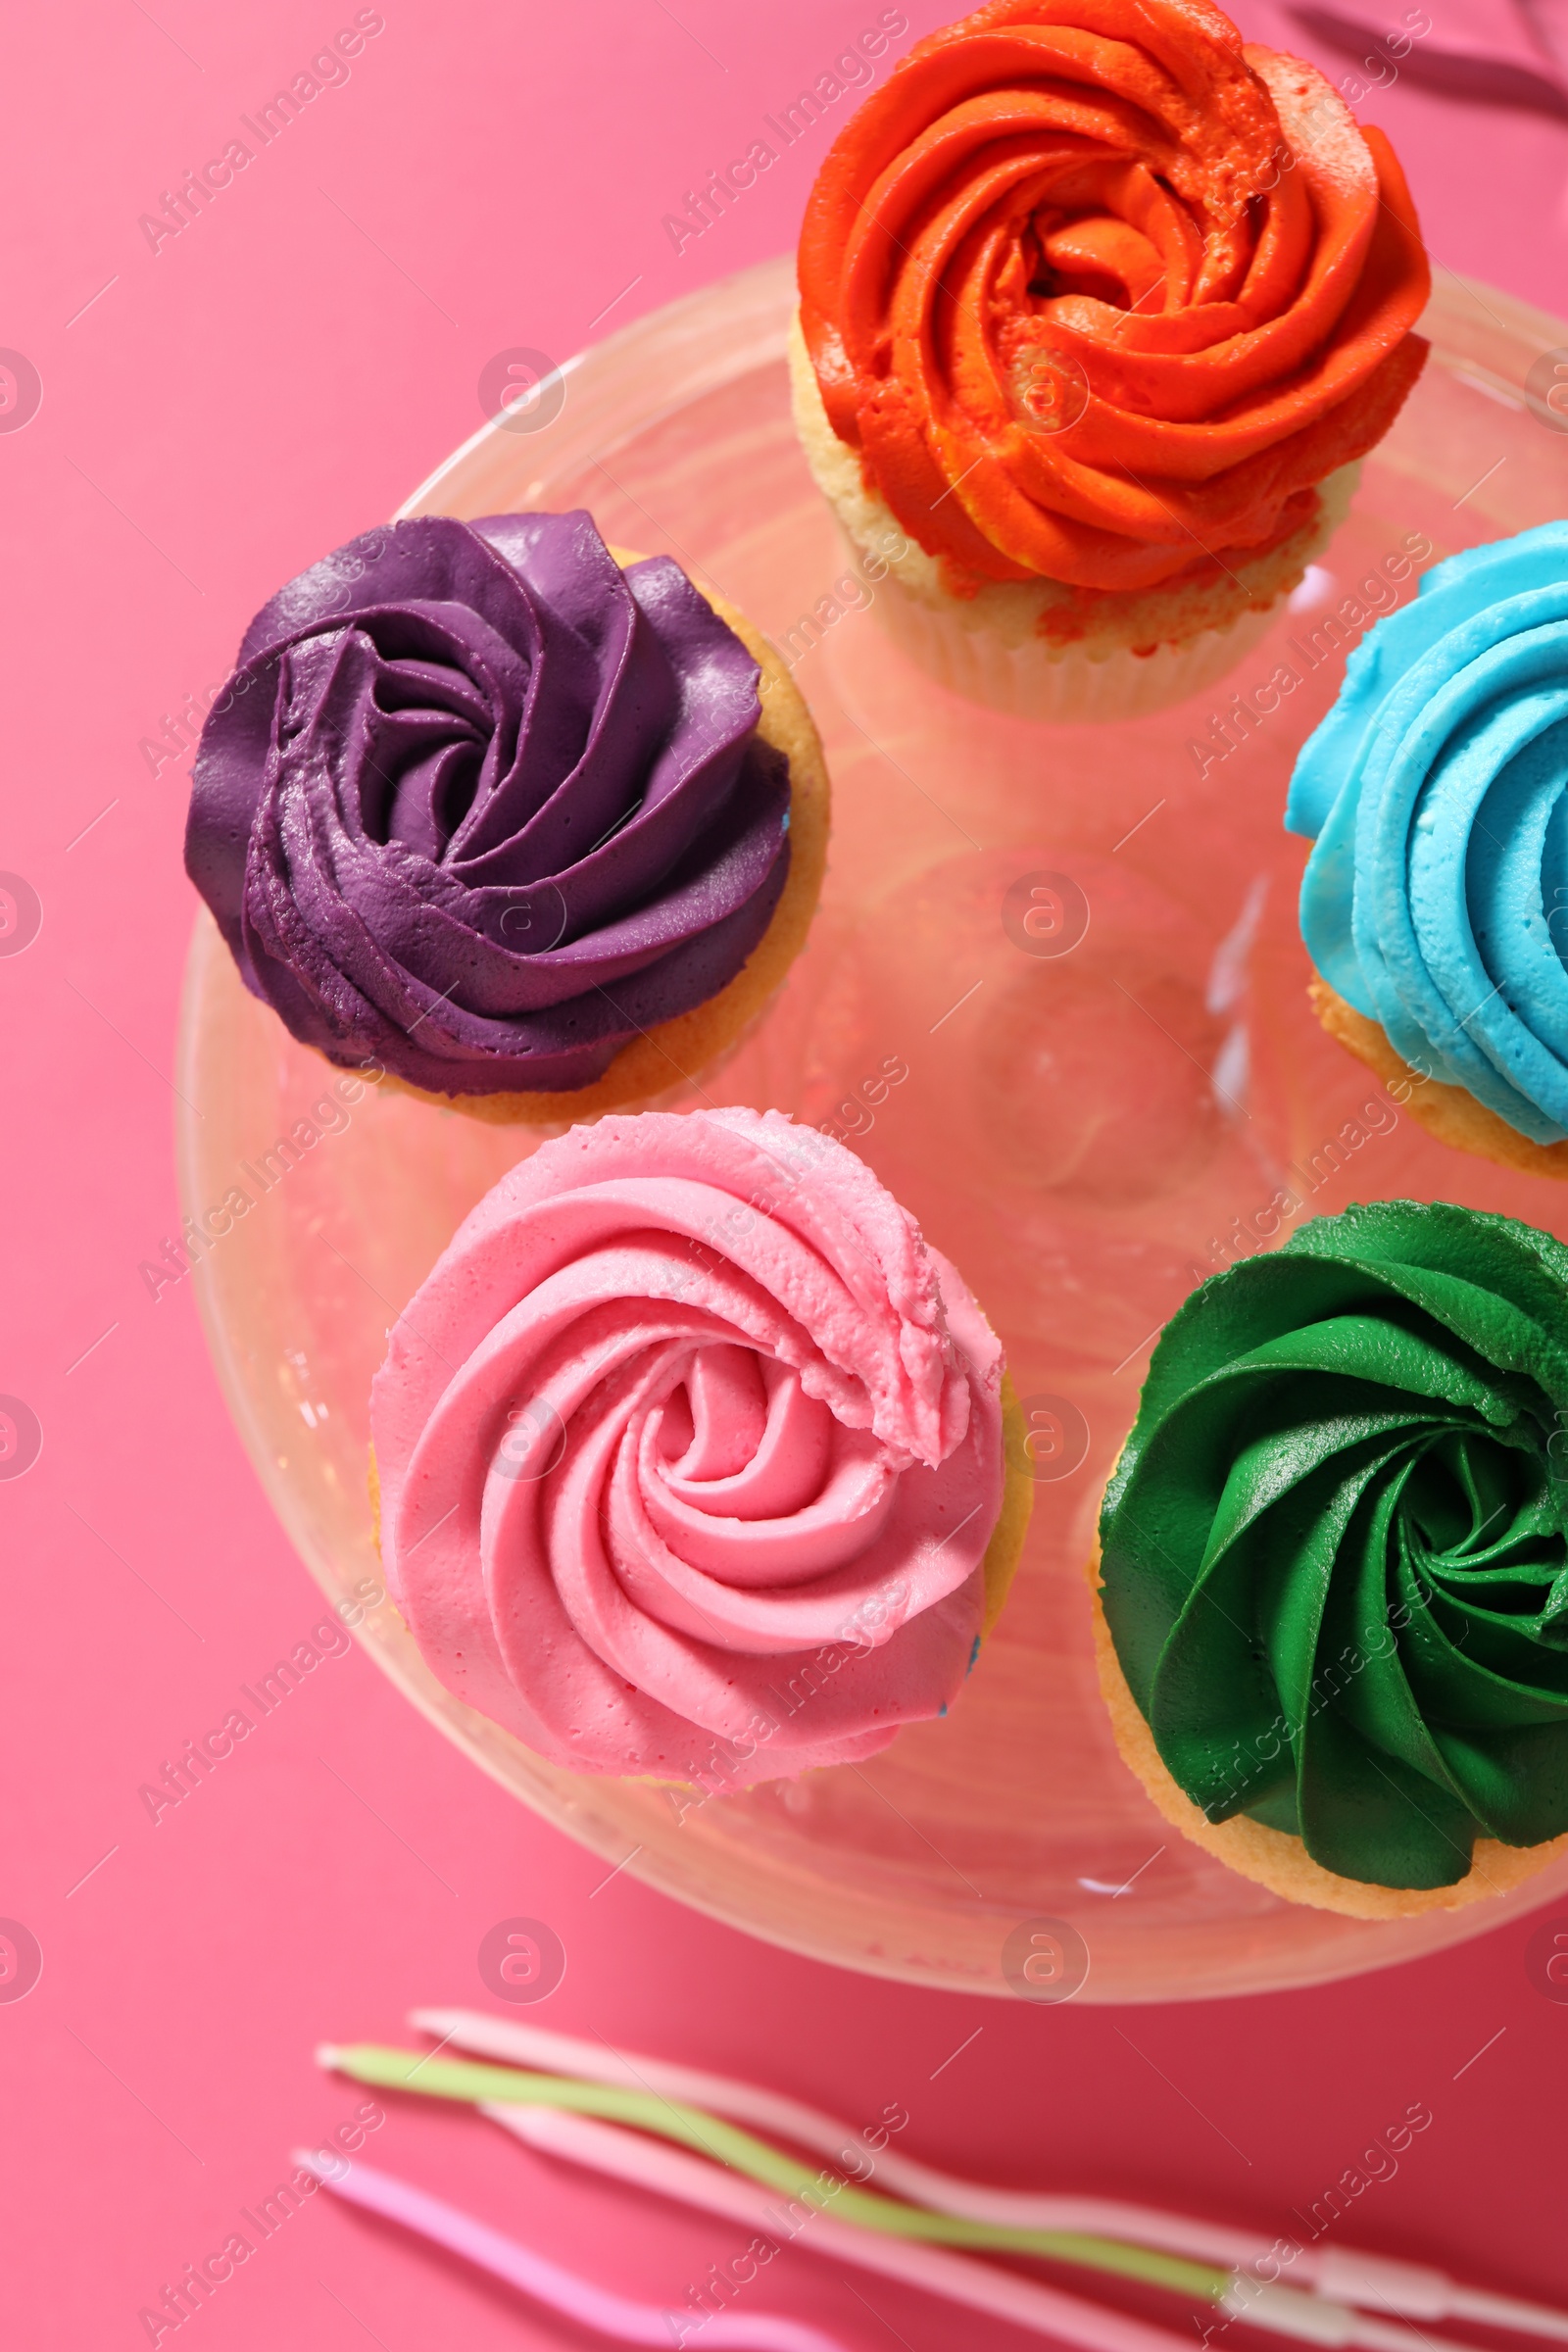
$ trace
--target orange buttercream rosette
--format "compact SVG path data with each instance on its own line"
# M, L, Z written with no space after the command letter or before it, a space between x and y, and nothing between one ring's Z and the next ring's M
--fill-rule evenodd
M1138 590L1281 541L1314 513L1314 484L1368 451L1387 431L1421 368L1428 346L1410 331L1428 297L1430 272L1404 178L1383 134L1361 127L1313 67L1250 44L1205 0L997 0L921 43L851 120L829 154L809 202L799 258L803 330L834 432L859 451L866 481L922 548L947 562L955 583L1045 577L1086 589Z

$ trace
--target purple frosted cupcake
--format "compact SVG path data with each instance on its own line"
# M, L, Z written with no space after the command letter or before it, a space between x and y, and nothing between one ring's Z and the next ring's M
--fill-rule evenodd
M343 1067L378 1066L407 1088L493 1121L576 1119L668 1096L712 1069L760 1011L805 942L825 860L829 788L814 725L776 654L737 611L698 591L672 560L611 551L585 513L414 519L363 535L294 579L257 614L204 731L195 765L185 860L251 991L275 1009L293 1036Z

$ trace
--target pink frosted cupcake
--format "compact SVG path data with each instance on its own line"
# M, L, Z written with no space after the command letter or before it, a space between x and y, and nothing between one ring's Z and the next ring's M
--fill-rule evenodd
M468 1217L394 1329L371 1397L387 1582L428 1663L448 1688L550 1760L581 1771L733 1788L875 1754L905 1723L942 1716L958 1692L1016 1564L1028 1516L1028 1480L1004 1464L1003 1352L962 1280L853 1152L778 1113L740 1109L609 1118L548 1143L501 1181Z

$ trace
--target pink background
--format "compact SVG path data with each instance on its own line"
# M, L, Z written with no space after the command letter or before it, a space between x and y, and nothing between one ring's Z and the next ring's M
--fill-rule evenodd
M1345 2235L1568 2302L1560 2248L1564 2009L1532 1987L1520 1927L1413 1968L1308 1994L1162 2010L1038 2009L918 1993L803 1963L689 1915L583 1853L511 1803L409 1709L359 1651L325 1666L197 1795L154 1828L136 1792L321 1613L244 1461L212 1379L188 1283L151 1301L136 1271L175 1224L171 1084L177 993L194 900L180 869L184 766L151 774L139 742L225 669L245 621L275 584L394 507L479 420L479 369L508 345L563 356L648 309L791 244L822 141L806 142L678 258L661 218L878 13L870 3L634 0L386 1L384 32L195 223L154 255L137 220L354 16L346 0L65 1L12 15L0 204L13 228L0 337L41 371L42 410L0 443L8 735L0 863L38 891L44 926L25 955L0 962L0 1017L9 1048L8 1260L0 1378L43 1422L41 1459L0 1494L6 1639L0 1914L24 1921L44 1947L42 1982L0 2015L7 2340L102 2352L146 2340L137 2313L284 2176L288 2148L329 2131L359 2095L313 2069L318 2037L396 2036L412 2003L486 2000L474 1963L483 1931L516 1912L552 1922L570 1962L540 2022L771 2079L861 2121L902 2100L910 2150L999 2179L1148 2194L1280 2230L1413 2100L1435 2117ZM321 2197L292 2219L191 2324L212 2352L233 2347L564 2345L588 2340ZM1568 308L1568 124L1425 96L1405 80L1367 112L1396 137L1437 257L1545 307ZM677 2303L737 2232L547 2167L476 2122L409 2102L372 2143L378 2158L634 2293ZM867 2346L1020 2345L1025 2339L795 2250L772 2266L766 2299ZM1314 53L1278 10L1254 5L1247 30ZM918 32L945 11L907 0Z

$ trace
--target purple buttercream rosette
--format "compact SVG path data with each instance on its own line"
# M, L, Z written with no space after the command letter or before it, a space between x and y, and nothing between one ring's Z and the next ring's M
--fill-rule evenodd
M741 968L767 929L788 873L789 762L759 736L758 662L669 558L618 567L585 512L404 521L354 539L274 595L248 628L234 673L207 720L195 764L185 859L252 992L273 1006L296 1038L349 1067L374 1059L412 1085L446 1095L576 1090L594 1083L629 1039L711 999Z

